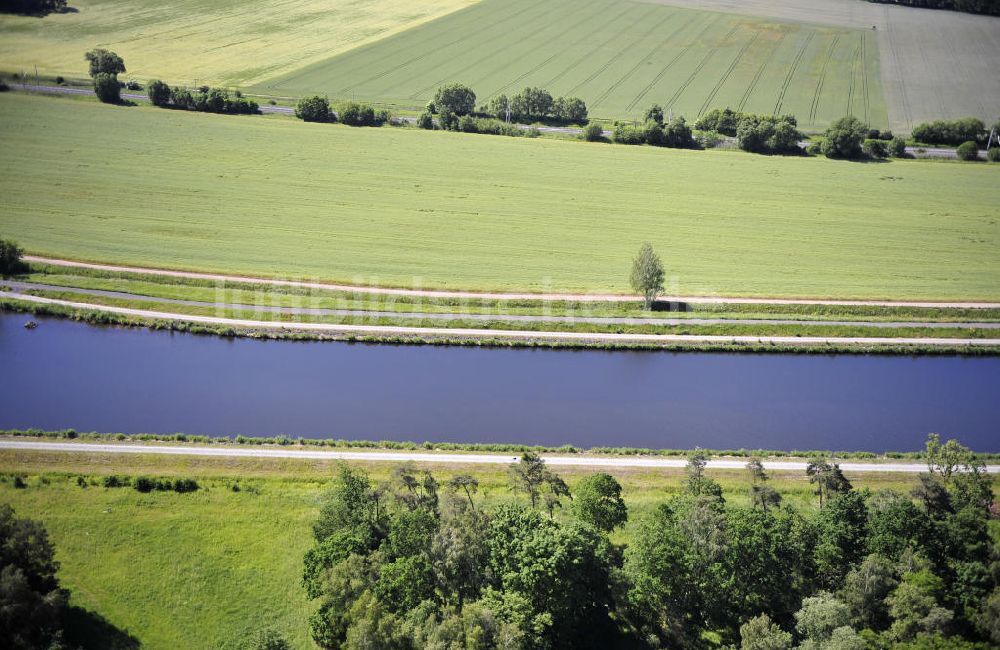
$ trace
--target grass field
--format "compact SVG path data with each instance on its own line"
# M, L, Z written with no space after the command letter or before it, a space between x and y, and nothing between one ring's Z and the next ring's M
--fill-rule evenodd
M223 642L238 637L245 628L269 624L283 633L298 650L313 647L308 639L307 618L313 609L300 586L301 558L311 543L310 523L316 517L318 500L335 469L331 462L281 459L225 459L54 453L0 451L0 473L27 475L28 489L14 490L8 478L0 483L0 503L11 503L19 515L43 520L56 546L62 584L73 591L73 603L100 614L119 629L127 630L148 650L182 648L214 650ZM626 542L633 524L655 504L680 488L681 471L624 470L614 472L622 484L631 515L630 525L614 539ZM195 477L204 488L193 494L156 493L140 494L129 488L77 487L76 475L94 479L110 474ZM511 499L503 467L434 468L438 480L469 470L481 481L481 504ZM796 507L814 509L811 487L802 475L776 475L772 483ZM915 476L880 474L850 476L856 487L891 488L906 492L915 484ZM746 479L740 471L710 472L723 486L728 501L746 503ZM375 480L387 480L392 464L369 464L367 468ZM588 472L559 470L571 488ZM235 481L244 488L238 493L230 488Z
M34 252L111 262L276 276L307 276L365 284L542 290L627 291L628 264L641 242L649 239L665 259L670 293L791 296L977 299L998 299L1000 211L994 169L984 164L909 162L862 164L828 160L753 156L739 152L683 151L395 129L365 129L300 123L284 118L212 116L139 107L125 108L8 93L0 97L0 134L10 154L0 164L0 231Z
M141 79L160 77L174 83L250 84L386 36L471 4L475 0L423 0L398 4L387 0L289 0L277 3L263 0L181 0L168 3L140 0L124 3L111 0L70 0L68 5L77 11L38 18L0 14L0 69L33 73L36 65L40 73L86 76L87 66L82 53L96 46L110 48L124 57L130 74Z
M526 86L542 86L556 95L576 95L586 100L592 116L638 118L652 102L692 119L714 107L730 106L751 112L796 114L804 127L819 127L850 112L877 128L888 123L878 71L878 49L870 31L787 23L620 0L552 0L540 3L529 0L486 0L470 8L265 83L266 88L283 93L325 92L337 97L352 96L405 105L424 104L442 82L459 81L474 87L481 102L500 93L513 93Z

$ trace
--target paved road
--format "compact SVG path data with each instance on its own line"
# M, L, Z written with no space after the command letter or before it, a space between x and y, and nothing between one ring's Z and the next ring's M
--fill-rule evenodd
M856 344L860 345L973 347L1000 346L1000 338L990 339L875 337L760 336L730 335L622 334L606 332L591 333L460 328L444 328L351 324L280 322L181 314L110 306L96 306L92 304L21 294L16 299L32 303L62 306L67 308L92 310L154 320L197 323L237 328L281 330L338 334L417 337L436 337L450 339L503 339L533 341L540 340L554 340L581 343L597 342L666 344L675 343L714 343L773 344L795 346Z
M12 294L19 295L31 290L44 291L72 292L76 294L177 305L267 313L319 316L332 316L453 321L507 322L578 323L605 325L654 325L665 326L688 325L793 325L852 326L882 328L939 328L1000 329L1000 322L841 321L833 320L709 318L605 317L529 315L517 315L493 313L475 314L428 312L407 312L346 309L287 307L258 304L221 303L157 297L107 290L90 289L14 281L0 281L0 286L10 287Z
M245 458L289 458L401 463L406 462L450 464L509 464L519 458L512 454L463 454L385 451L357 452L351 451L296 449L260 446L247 447L225 446L180 446L133 444L106 444L83 442L46 442L3 438L0 442L0 449L89 453L145 454ZM546 462L550 466L598 467L681 468L687 465L687 459L643 456L563 456L542 454ZM844 472L884 472L917 473L928 471L926 464L906 463L856 463L839 463ZM799 461L763 461L765 469L771 471L805 471L806 463ZM712 459L707 462L708 469L744 469L747 460ZM1000 473L1000 465L985 468L988 473Z
M15 87L30 92L62 94L94 95L93 91L86 88L24 84L16 84ZM957 158L956 149L942 148L927 148L907 147L906 150L909 155L920 158ZM572 135L578 135L582 134L582 129L573 127L534 126L522 124L514 124L519 128L527 130L534 128L541 132ZM294 114L294 109L290 107L261 104L260 109L262 113ZM124 92L121 96L126 99L137 101L149 101L145 94ZM731 148L735 146L735 138L723 137L724 146ZM394 117L398 121L412 123L417 122L415 117ZM799 143L800 148L806 149L811 143L804 141ZM613 132L609 130L604 130L603 135L610 138Z
M480 292L404 289L337 284L333 283L267 279L245 276L168 270L116 265L89 263L30 255L25 255L23 260L63 267L74 267L113 272L122 272L222 282L252 283L273 286L288 286L350 292L362 294L394 295L433 298L452 298L470 300L528 300L585 302L590 301L623 302L640 300L636 296L616 294L513 293ZM769 298L747 298L712 296L663 296L658 299L662 302L682 302L694 304L756 304L857 306L984 309L1000 309L1000 303L988 302L885 301L869 300L803 299Z

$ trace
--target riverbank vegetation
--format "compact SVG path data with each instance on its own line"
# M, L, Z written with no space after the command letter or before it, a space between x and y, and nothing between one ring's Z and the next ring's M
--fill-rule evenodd
M46 440L105 442L179 443L201 445L274 446L288 448L306 448L314 447L353 450L419 451L426 452L523 453L600 456L633 456L686 457L691 450L623 447L602 447L582 448L571 445L551 446L498 443L461 443L425 441L357 440L279 436L267 437L237 435L233 436L208 436L179 433L171 434L141 433L137 434L86 432L69 429L50 431L38 429L0 429L0 436ZM925 451L893 451L878 453L864 451L727 449L723 450L701 449L704 454L715 457L741 458L801 459L821 456L837 460L884 462L923 460L927 458ZM971 452L973 459L985 463L1000 461L1000 453L982 452Z
M0 450L0 501L12 503L20 514L43 521L62 560L61 581L73 591L72 604L99 614L152 649L171 647L210 648L241 639L263 627L274 629L295 648L312 648L309 619L322 599L310 602L302 585L303 559L314 544L312 530L341 470L337 461L121 455L81 450L75 453ZM884 528L877 538L850 525L851 535L833 534L841 517L863 510L866 521L889 523L898 508L924 513L923 501L897 497L923 485L914 475L845 473L853 488L845 495L830 493L820 511L816 483L804 473L771 473L765 484L780 496L781 506L753 507L754 475L741 470L706 470L695 480L710 496L719 485L726 528L715 538L723 547L722 557L750 557L756 546L750 529L734 528L737 522L795 522L804 538L828 540L821 557L834 547L891 543L894 528ZM585 525L576 512L596 509L577 504L594 472L586 467L557 470L574 499L562 498L563 508L553 508L551 521L541 489L536 521L530 511L530 493L514 492L505 467L465 466L428 466L437 485L439 509L435 530L447 530L454 502L469 502L468 488L478 517L515 509L550 534L558 527L559 538ZM662 542L678 541L677 554L663 556L672 563L685 556L684 535L664 535L661 503L667 501L676 513L679 503L691 501L689 476L682 470L647 470L635 468L608 471L619 486L628 517L623 528L614 528L606 543L618 559L639 555L649 532ZM381 497L390 521L410 510L396 495L424 504L425 474L386 463L350 463L352 473L366 472L372 487L385 487ZM102 488L103 476L194 477L202 488L191 495ZM765 528L766 538L788 553L780 528ZM791 609L806 584L801 582L778 602ZM759 563L748 563L742 575L768 575ZM729 570L731 560L700 565L713 572ZM145 550L165 543L176 551L168 557ZM697 642L714 647L720 638L706 633ZM763 583L748 580L738 593L750 593ZM796 635L794 616L777 622ZM616 507L613 490L600 500ZM25 488L14 488L13 475L21 475ZM800 552L817 557L812 541ZM418 479L413 491L407 487L406 475ZM323 594L335 583L321 580ZM765 554L766 563L786 556ZM936 598L950 598L951 586ZM956 536L976 528L956 528ZM719 522L719 516L705 522L706 527ZM847 593L837 587L837 601ZM400 563L420 566L419 559ZM480 527L466 532L480 535Z

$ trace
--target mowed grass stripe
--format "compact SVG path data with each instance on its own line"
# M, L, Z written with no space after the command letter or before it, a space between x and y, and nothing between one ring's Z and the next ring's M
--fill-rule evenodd
M125 108L8 92L0 96L0 135L11 154L0 161L0 231L35 253L114 263L281 277L305 277L350 283L471 289L628 292L628 265L638 246L648 239L664 258L671 293L696 294L967 300L1000 300L1000 191L989 166L907 161L868 165L818 159L767 157L724 151L685 151L397 129L354 129L338 125L308 124L280 117L239 117L181 113L145 107Z
M337 98L355 97L414 109L429 100L439 85L453 81L471 84L481 101L531 85L544 87L554 95L574 95L586 100L594 117L633 118L646 107L640 103L659 103L691 118L717 105L752 104L755 111L771 113L776 106L802 106L802 126L820 128L843 114L843 95L836 101L823 100L807 123L829 34L856 35L862 30L812 26L622 0L551 0L541 5L482 0L481 4L337 57L268 83L269 89L299 93L326 92ZM887 120L882 101L872 102L871 122L884 124ZM882 95L877 75L869 74L869 93ZM850 77L850 67L831 66L826 74ZM807 45L805 51L780 47L785 40ZM809 41L824 42L822 49L809 48ZM877 71L877 61L865 58L866 65ZM758 94L770 101L755 101Z

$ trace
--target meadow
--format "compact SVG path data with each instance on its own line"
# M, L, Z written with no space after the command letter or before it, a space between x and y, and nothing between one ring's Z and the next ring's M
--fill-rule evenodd
M524 0L484 0L472 7L271 80L263 85L272 92L300 94L319 91L335 97L355 97L407 106L423 105L443 82L458 81L473 87L481 102L502 93L511 94L527 86L541 86L556 95L578 96L586 101L592 117L637 119L654 102L691 120L714 107L728 106L750 112L798 115L801 127L821 127L846 114L854 114L875 128L888 125L880 79L878 49L870 30L814 26L620 0L553 0L541 3Z
M995 253L1000 224L994 169L986 165L911 161L866 164L820 159L766 157L727 151L683 151L548 140L527 140L401 128L357 129L336 125L306 124L281 117L238 117L180 113L147 107L126 108L9 93L0 96L0 134L10 154L0 163L1 231L35 253L128 264L388 285L456 288L626 292L629 263L642 241L650 241L665 260L669 293L879 298L1000 299L1000 257Z
M176 648L227 648L248 629L269 625L280 631L296 648L310 648L306 621L313 608L300 585L302 555L312 542L310 525L317 515L319 499L336 469L334 462L285 459L223 459L145 455L130 457L96 453L70 454L3 450L0 454L0 503L10 503L20 515L42 520L48 528L61 566L60 579L73 592L73 604L99 614L121 630L125 630L149 650ZM627 542L635 523L656 504L681 488L682 471L615 470L632 516L625 530L614 535L617 543ZM130 488L78 487L78 475L95 484L108 474L195 478L203 488L191 495L168 492L139 493ZM479 503L492 504L514 498L508 488L505 468L492 466L431 467L440 482L462 471L473 473L480 481ZM802 509L815 509L815 498L804 474L775 475L772 484L788 502ZM915 476L884 474L850 475L855 486L906 491L916 483ZM728 501L745 505L747 479L742 471L713 471ZM362 464L377 481L387 481L392 464ZM558 470L572 488L590 471ZM14 489L10 477L15 473L26 477L27 489Z
M73 11L48 15L44 18L0 14L0 70L33 74L37 65L38 73L85 77L88 69L82 53L96 46L112 49L124 57L130 76L140 79L163 78L172 83L237 85L254 83L394 33L469 5L474 0L421 0L415 3L395 3L384 0L294 0L277 3L258 0L237 3L230 0L184 0L167 3L145 0L123 3L112 0L69 0Z

